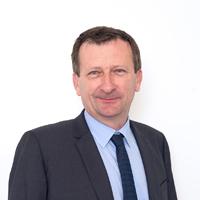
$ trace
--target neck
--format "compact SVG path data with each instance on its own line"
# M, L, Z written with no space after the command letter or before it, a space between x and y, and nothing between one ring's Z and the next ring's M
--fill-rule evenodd
M102 120L101 122L110 127L114 129L114 130L118 130L123 127L126 122L127 118L126 120L120 121L115 121L111 120L111 121L106 120L104 121Z
M118 116L112 117L96 116L95 116L92 114L88 112L90 115L100 122L111 128L115 129L113 130L118 130L123 127L126 122L128 118L128 115L124 116L125 117L120 116L116 117Z

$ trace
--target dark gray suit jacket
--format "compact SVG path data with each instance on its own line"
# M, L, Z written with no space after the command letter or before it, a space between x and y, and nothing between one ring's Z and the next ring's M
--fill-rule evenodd
M113 196L106 170L93 138L88 128L82 112L78 117L72 120L65 121L54 124L41 127L30 131L24 134L17 147L9 181L9 200L113 200ZM165 138L162 133L148 126L135 122L131 121L131 128L133 132L140 150L146 174L150 200L177 200L174 184L171 168L169 148Z

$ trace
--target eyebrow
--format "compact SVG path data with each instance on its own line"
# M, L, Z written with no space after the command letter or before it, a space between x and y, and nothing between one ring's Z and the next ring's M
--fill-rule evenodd
M93 70L97 69L95 70L101 69L103 68L99 66L89 67L88 65L88 70ZM127 68L127 66L123 65L112 65L111 68L118 68L122 67L123 68Z
M92 67L88 67L88 70L100 69L103 68L99 66L96 66Z
M123 68L127 68L127 66L123 65L114 65L111 67L115 68L122 67Z

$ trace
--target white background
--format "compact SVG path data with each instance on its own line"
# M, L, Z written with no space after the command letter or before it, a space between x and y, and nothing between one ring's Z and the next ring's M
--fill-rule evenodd
M77 36L83 31L93 26L104 25L123 29L132 35L136 40L141 50L144 78L141 90L137 95L133 103L130 113L132 119L146 123L162 131L167 138L171 150L172 166L179 200L199 200L200 178L200 138L199 134L200 92L199 88L200 84L200 22L199 0L122 0L103 0L99 1L93 0L33 0L0 0L0 6L0 125L0 200L7 200L7 187L9 174L16 146L23 133L28 130L42 125L68 119L77 116L82 108L81 101L75 94L72 83L72 73L70 56L73 43Z

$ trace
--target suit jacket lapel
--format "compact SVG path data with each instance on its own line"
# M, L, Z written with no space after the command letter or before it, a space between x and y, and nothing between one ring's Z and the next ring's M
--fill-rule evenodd
M155 151L154 147L152 147L152 145L143 134L134 124L132 121L131 125L131 129L132 129L138 145L141 155L143 162L144 167L146 175L147 182L149 195L149 199L152 200L161 200L162 198L162 196L160 188L161 183L166 179L166 176L164 172L165 171L163 167L162 161L158 154Z
M98 200L114 200L111 187L108 176L99 152L96 145L94 140L91 134L84 118L83 111L83 113L74 120L74 135L76 139L76 147L79 152L84 164L90 180L96 194ZM149 195L149 200L161 200L162 196L160 188L161 183L166 179L166 176L163 164L162 163L162 159L155 150L155 149L140 129L136 126L135 126L134 122L131 122L131 128L133 132L137 142L141 155L143 162L146 175Z
M75 123L76 132L75 130L76 145L84 164L93 187L99 200L114 200L108 176L99 152L96 145L94 140L85 121L84 116L82 111L82 114L75 119L76 125Z

